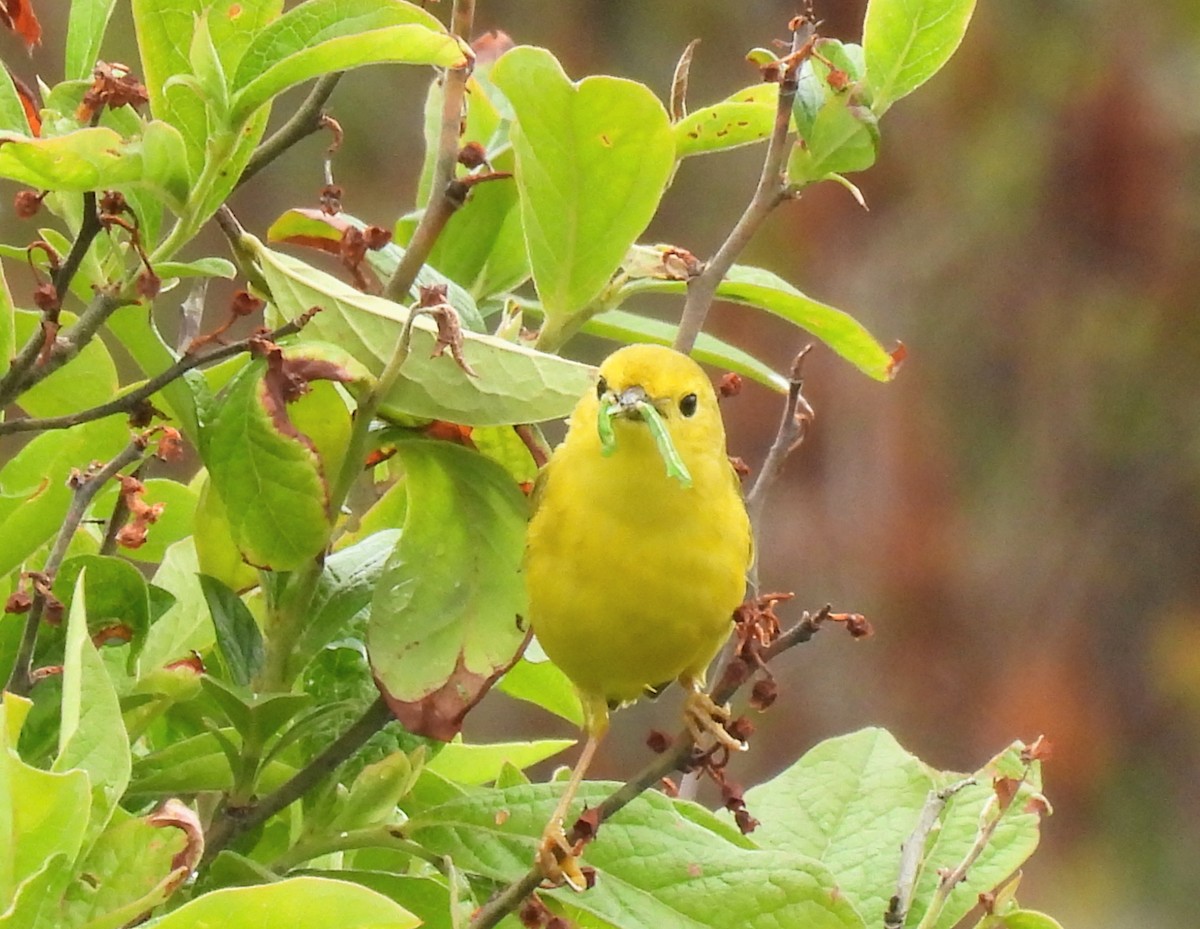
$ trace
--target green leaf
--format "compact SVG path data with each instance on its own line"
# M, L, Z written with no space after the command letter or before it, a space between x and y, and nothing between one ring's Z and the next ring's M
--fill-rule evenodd
M944 66L961 42L974 9L975 0L869 0L865 16L863 39L868 81L873 93L873 109L879 117L896 101L916 89Z
M226 127L210 125L204 102L189 88L178 83L166 86L172 77L191 74L190 52L198 17L205 15L211 39L225 74L233 73L249 42L268 23L276 18L283 5L282 0L131 0L144 81L149 92L151 112L180 131L186 147L188 171L192 177L199 177L210 138ZM224 197L232 187L263 130L266 114L258 122L248 127L247 133L225 165L227 179L212 192Z
M345 804L330 827L330 831L346 831L378 823L391 821L395 818L397 805L402 797L410 790L415 780L416 773L406 753L395 750L379 761L364 767L349 788Z
M583 895L560 890L549 893L590 919L599 919L622 929L698 929L702 927L756 929L802 926L806 929L863 929L865 924L838 888L835 876L817 861L794 853L745 849L681 813L677 804L660 794L647 791L605 824L585 851L585 861L597 869L597 884ZM499 881L509 880L526 871L562 786L545 784L476 792L415 814L408 824L409 834L433 853L451 855L460 868ZM584 783L578 800L592 808L618 784Z
M773 128L778 98L778 83L760 83L740 90L722 101L699 109L689 114L673 126L677 158L731 149L758 142L769 137Z
M12 78L5 67L0 70L0 113L0 130L6 130L16 133L28 133L30 129L29 122Z
M497 779L506 764L523 769L554 756L576 744L575 739L558 739L527 742L516 742L469 744L458 741L449 743L427 765L428 769L461 784L478 785L489 783Z
M233 263L226 259L217 257L207 257L185 262L170 261L157 263L154 267L156 272L164 280L171 278L215 277L230 279L235 277L237 272Z
M199 581L212 618L218 647L233 683L247 687L262 666L264 655L263 639L256 621L245 604L236 593L216 578L201 574Z
M377 581L399 538L399 529L392 529L373 533L360 541L337 551L326 559L318 586L308 613L310 617L298 639L288 663L287 677L299 672L323 648L334 640L347 635L362 636Z
M166 202L178 213L189 196L192 180L188 168L186 145L179 130L166 122L155 120L146 125L142 137L143 183L163 195ZM161 268L155 267L156 273L161 275Z
M0 265L0 376L7 372L11 365L11 361L17 353L17 345L14 324L16 310L14 306L2 265Z
M526 650L524 655L501 679L496 688L516 699L532 703L579 726L583 726L583 715L578 692L567 676L542 653L537 661L531 660L533 652L542 652L535 639Z
M573 84L551 53L541 48L519 47L506 52L491 70L491 78L504 93L517 116L510 136L516 156L516 178L527 247L533 275L550 326L557 327L597 297L654 214L675 163L675 145L666 110L645 85L609 76L594 76Z
M1000 916L988 929L1063 929L1062 924L1047 914L1032 910L1017 909Z
M123 926L165 901L172 889L182 883L187 874L177 872L172 859L186 847L188 836L180 829L168 829L152 825L144 818L127 817L117 821L104 832L79 866L79 871L89 878L70 883L62 902L61 917L63 926L86 926L90 929Z
M131 643L130 662L135 659L145 640L150 624L150 607L148 586L137 568L121 558L96 555L83 555L66 559L54 580L54 592L68 611L74 607L76 580L86 572L85 597L88 637L95 641L97 636L103 634L108 638L123 639Z
M88 342L70 362L18 397L18 404L31 416L40 417L60 416L72 413L110 401L118 393L119 383L116 367L108 350L101 339L95 338ZM16 345L23 345L40 327L41 313L18 310L13 317L13 329ZM65 328L76 323L76 315L63 310L60 316L60 324Z
M0 176L37 188L79 192L119 186L137 181L142 177L141 143L128 142L110 128L97 126L79 129L62 136L43 138L31 138L15 132L0 133Z
M448 357L432 358L437 327L424 316L415 320L411 351L396 384L382 406L386 415L403 414L429 419L443 419L471 425L508 425L565 417L592 382L592 368L489 336L464 331L464 357L479 376L471 379ZM243 240L256 254L272 296L267 315L270 325L278 325L318 305L324 308L302 330L298 339L327 341L341 346L373 373L380 374L400 336L408 311L393 302L356 291L335 278L289 256L267 249L248 235Z
M58 754L51 769L57 772L80 770L86 773L91 785L91 814L87 821L85 846L93 841L105 828L129 782L131 773L130 744L124 725L117 696L104 664L89 637L87 611L85 607L86 574L81 574L76 583L68 618L63 674L63 690Z
M15 751L22 723L31 705L30 701L6 692L0 696L0 912L7 908L19 886L53 863L57 872L67 871L82 846L90 815L89 783L87 772L78 769L63 773L43 771L23 763Z
M790 185L798 187L823 179L831 175L865 170L876 161L879 143L879 133L876 117L867 107L852 102L847 94L830 96L818 111L805 137L794 146L787 165L787 180Z
M431 65L446 68L463 68L468 62L467 53L456 38L448 34L434 17L414 5L393 0L309 0L292 9L256 35L243 56L232 82L234 90L232 117L235 125L286 89L321 74L385 62Z
M677 325L623 310L611 310L593 317L581 328L584 333L623 343L644 342L672 346L677 330ZM787 379L756 358L716 337L702 332L698 337L692 356L698 361L746 376L778 392L787 392Z
M65 54L64 77L68 80L77 80L89 78L97 61L106 28L116 0L75 0L70 7Z
M773 273L762 269L735 265L717 288L717 299L758 307L803 328L821 340L837 353L876 380L887 381L894 375L898 359L886 351L857 320L844 312L809 298ZM637 293L686 293L685 282L646 279L639 279L622 286L622 299Z
M525 499L504 468L473 451L451 444L416 439L396 446L405 468L409 499L403 531L377 585L368 626L367 644L373 672L394 713L410 731L449 741L459 730L464 716L516 656L526 635L520 618L525 612L525 591L520 572L528 507Z
M199 926L218 925L226 929L415 929L421 920L387 897L356 884L338 880L304 876L258 886L220 889L201 895L155 922L155 929L195 929Z
M170 662L188 657L193 650L201 652L207 651L215 641L215 633L197 576L199 570L194 542L189 538L169 547L161 564L152 579L154 584L174 595L175 601L164 614L153 623L139 659L139 676L143 677L156 671Z
M316 875L354 882L384 895L403 906L421 919L423 929L459 929L470 915L470 905L457 922L452 920L450 892L443 878L418 876L381 870L340 869L335 871L312 871ZM514 925L510 919L500 924L503 929L511 929ZM460 908L468 901L459 901ZM357 857L361 858L364 853L359 852Z
M200 451L213 483L225 505L232 537L248 562L278 571L294 569L314 558L327 543L329 524L327 511L328 489L317 452L291 424L277 394L268 389L268 361L258 358L239 371L224 388L200 431Z
M776 778L745 793L746 806L760 822L752 837L762 847L801 854L821 860L835 876L837 886L861 914L877 916L884 912L897 884L900 845L910 836L933 782L926 767L904 749L883 729L865 729L853 734L823 741Z
M205 477L196 504L193 537L196 562L200 572L215 578L234 591L243 591L257 584L259 579L257 569L245 562L233 538L226 509L210 478Z
M209 732L176 741L161 750L138 758L135 764L129 794L138 797L189 794L205 791L226 791L233 786L234 780L227 755L219 739L238 738L232 727L218 730L219 735ZM296 773L295 768L276 760L268 762L260 771L256 783L258 793L264 794L279 787Z

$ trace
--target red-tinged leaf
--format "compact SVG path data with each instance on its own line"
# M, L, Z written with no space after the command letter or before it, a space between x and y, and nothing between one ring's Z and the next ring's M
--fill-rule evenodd
M41 36L41 27L36 15L33 10L31 0L0 0L0 21L24 40L27 48L31 48L35 45L40 44Z

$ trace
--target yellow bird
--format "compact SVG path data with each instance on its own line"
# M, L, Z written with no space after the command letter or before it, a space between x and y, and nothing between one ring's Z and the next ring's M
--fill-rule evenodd
M566 812L608 724L609 710L677 680L689 691L684 716L694 734L708 733L730 747L743 747L722 729L729 710L715 706L703 691L706 669L732 631L732 613L743 598L752 552L751 531L738 480L727 458L723 424L714 388L703 370L687 356L659 345L632 345L616 351L601 364L596 387L579 401L570 418L568 434L538 477L524 565L532 626L544 651L578 687L589 738L547 830L537 859L548 879L582 889L583 877L562 828Z

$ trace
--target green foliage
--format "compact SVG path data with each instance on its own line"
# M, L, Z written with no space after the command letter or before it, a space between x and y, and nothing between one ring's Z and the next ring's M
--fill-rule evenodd
M148 113L122 100L89 113L80 103L115 89L95 68L114 0L72 0L61 83L46 89L42 134L31 133L12 80L0 75L0 178L45 191L40 246L2 245L0 257L31 264L43 281L36 300L0 285L0 439L31 431L0 466L0 574L11 609L0 621L0 671L9 683L0 706L0 927L254 927L462 927L494 893L526 872L562 785L535 782L526 770L573 745L572 739L463 740L462 720L492 687L577 724L583 719L575 688L528 638L521 567L529 494L546 448L536 424L564 417L593 383L594 369L563 354L579 332L619 342L675 342L680 320L652 312L646 297L694 295L705 264L678 246L641 242L681 161L767 141L785 201L806 185L868 168L878 155L883 112L942 67L960 40L972 7L962 0L871 0L862 47L819 38L794 62L756 51L765 79L673 120L649 86L602 74L572 82L550 50L522 47L472 50L419 4L383 0L137 0L131 5ZM645 789L605 825L585 853L599 880L585 895L547 891L545 904L585 927L809 926L848 929L878 924L900 881L900 846L918 842L907 925L930 929L959 923L980 892L1005 887L980 927L1054 927L1052 919L1018 906L1011 876L1036 846L1041 809L1038 762L1016 745L976 773L974 783L929 769L878 729L820 743L788 770L745 794L761 828L744 837L725 815ZM353 284L243 232L226 202L257 151L276 97L303 82L360 66L435 66L424 108L426 161L413 167L421 202L391 205L397 243L353 216L297 207L262 225L272 245L315 248L338 258ZM874 380L890 380L898 360L849 314L811 298L770 271L730 263L713 294L804 329ZM787 378L732 342L701 332L695 356L786 393ZM235 277L245 293L204 315L202 285L175 305L170 284ZM255 312L258 297L273 331L204 360L237 316ZM199 255L198 231L217 212L230 256ZM169 314L195 325L178 343L159 328ZM589 782L581 795L594 808L617 786ZM464 118L443 119L444 101L463 93ZM165 470L180 442L200 456ZM961 866L968 876L951 888L938 875Z

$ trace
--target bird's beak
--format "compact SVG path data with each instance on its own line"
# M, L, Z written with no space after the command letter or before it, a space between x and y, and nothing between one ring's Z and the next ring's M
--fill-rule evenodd
M649 402L649 398L644 388L639 385L634 385L627 388L615 397L616 414L627 418L640 420L642 416L639 408L639 403Z

